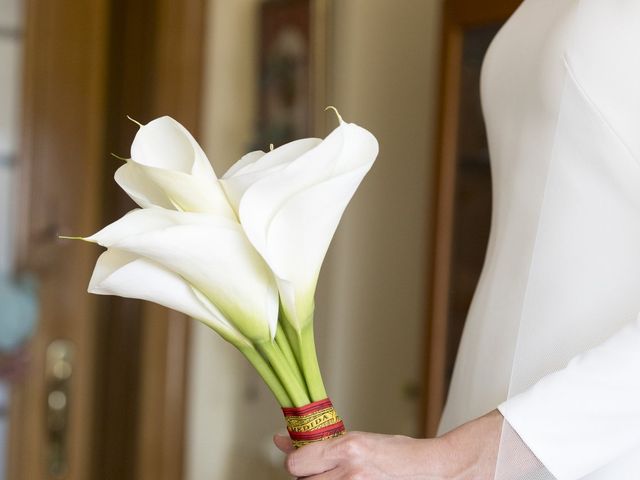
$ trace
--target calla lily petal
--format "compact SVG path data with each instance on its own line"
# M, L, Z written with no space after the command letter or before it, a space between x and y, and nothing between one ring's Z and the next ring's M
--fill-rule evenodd
M314 148L323 141L317 138L306 138L293 141L283 145L262 155L254 162L248 163L236 171L234 175L240 175L269 170L276 166L282 166L287 165L305 153ZM236 166L235 164L222 178L229 178L233 175L229 174Z
M199 320L226 336L231 338L239 344L250 345L249 341L228 322L207 300L196 293L191 286L176 274L147 259L116 249L109 249L100 256L96 264L88 289L90 293L105 295L113 295L150 301L183 313Z
M228 198L234 208L238 211L240 200L247 189L257 181L288 165L296 159L321 143L321 139L313 138L307 138L291 142L269 152L252 152L244 156L226 172L221 181Z
M324 141L279 171L277 175L262 178L248 188L240 201L239 214L240 220L249 238L256 248L264 257L267 253L266 243L268 225L280 206L290 197L296 193L312 186L325 179L329 176L336 158L341 152L344 140L340 127L332 132Z
M231 219L237 218L218 180L205 177L199 177L179 172L164 170L159 168L144 166L139 166L146 176L163 191L175 209L180 211L219 214Z
M367 172L371 167L378 153L378 142L371 133L354 124L342 123L320 144L290 163L273 175L268 175L252 184L241 198L239 212L241 222L251 242L260 253L277 277L286 314L297 329L312 316L313 294L322 262L344 210Z
M331 241L345 209L370 167L366 165L359 168L332 178L299 193L287 200L270 223L268 230L267 246L270 263L279 282L281 298L287 317L302 327L313 311L313 300L320 269ZM285 289L283 279L288 284Z
M239 223L225 217L199 213L178 212L156 208L134 210L87 239L108 248L113 248L146 258L177 274L200 291L221 311L221 315L230 321L251 340L262 341L273 339L277 328L278 310L278 293L273 275L264 261L250 243Z
M170 209L175 208L171 201L160 187L151 181L151 179L134 162L128 161L117 170L114 177L117 184L142 208L149 208L155 206Z
M258 150L247 153L243 156L234 164L229 168L222 178L227 178L232 176L236 174L245 167L252 164L256 162L265 155L265 151Z
M235 219L235 215L209 161L201 148L190 133L180 124L172 118L165 116L154 120L140 127L131 147L131 163L135 165L136 170L129 168L120 173L118 182L131 197L143 207L147 207L149 203L156 206L167 208L167 203L173 208L180 210L220 214ZM155 191L151 196L149 183L154 184L165 196L160 198Z
M158 208L151 208L147 209L136 209L129 212L115 222L105 227L95 234L85 239L87 241L96 243L107 248L128 237L138 235L142 233L159 230L177 225L196 224L216 224L216 217L210 215L194 213L180 212Z
M187 129L174 119L168 116L163 116L152 121L140 128L135 137L131 149L132 160L141 165L166 170L216 179L215 173L204 152Z
M267 266L248 241L239 224L224 218L215 218L207 224L180 225L145 232L123 238L111 246L149 259L176 273L203 293L245 336L255 341L271 340L275 335L278 316L278 294L274 279Z

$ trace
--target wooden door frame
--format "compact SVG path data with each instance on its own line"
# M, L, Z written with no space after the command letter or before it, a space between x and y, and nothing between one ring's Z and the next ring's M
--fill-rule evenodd
M69 338L78 346L72 385L70 431L71 439L69 479L94 480L110 478L129 479L179 480L183 478L185 413L190 329L186 318L151 304L132 304L86 294L86 286L100 250L79 242L60 241L56 235L92 233L129 207L116 196L112 174L114 163L108 152L128 153L120 147L131 142L133 134L125 118L113 116L120 106L143 122L167 113L177 119L198 137L206 0L140 0L93 0L67 9L43 0L29 0L26 8L23 77L20 210L18 232L18 267L35 275L39 279L42 310L40 326L30 346L33 375L12 390L9 442L9 479L45 478L45 378L42 374L45 348L54 338ZM125 42L134 38L136 29L148 35L143 46ZM143 61L145 71L133 67Z
M442 32L439 120L439 130L432 187L433 201L431 232L432 237L430 254L428 306L425 370L425 397L424 426L426 435L432 436L436 434L448 390L446 375L449 293L451 270L458 129L459 123L459 98L464 30L470 27L486 25L507 20L522 0L488 0L481 2L474 0L446 0L443 11Z

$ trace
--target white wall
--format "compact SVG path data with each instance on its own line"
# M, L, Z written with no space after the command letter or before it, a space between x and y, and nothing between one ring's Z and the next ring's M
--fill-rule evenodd
M428 204L435 121L435 82L437 78L440 0L338 0L333 9L328 103L338 106L344 118L367 127L380 139L380 157L346 212L321 274L316 316L320 360L328 390L350 429L411 434L418 433L419 404L405 392L421 382L425 310ZM270 444L271 434L283 425L276 403L237 353L201 326L194 331L193 340L187 468L189 479L288 478L279 468L281 459ZM255 36L258 0L212 0L210 4L203 145L219 174L244 153L252 137L256 109L255 86L256 77Z
M338 344L331 350L322 349L328 380L335 399L351 428L410 434L417 434L418 403L405 394L406 389L422 383L422 344L425 319L426 265L429 188L435 124L435 91L438 68L440 2L436 0L349 0L336 2L335 16L334 103L340 107L343 117L367 127L377 136L381 148L379 158L348 209L337 234L324 280L322 303L319 307L319 323L331 321Z
M0 273L7 273L12 268L12 255L13 211L15 207L15 201L12 187L16 180L14 164L17 152L18 140L21 58L22 54L21 23L21 2L17 0L0 0L0 176Z

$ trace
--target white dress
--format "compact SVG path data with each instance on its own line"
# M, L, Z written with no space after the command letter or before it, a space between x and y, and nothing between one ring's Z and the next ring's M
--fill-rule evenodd
M492 225L486 260L468 316L441 426L441 434L498 406L508 422L552 474L534 478L640 480L640 226L640 0L526 0L493 41L483 64L481 94L489 141L494 191ZM511 454L503 450L502 462Z

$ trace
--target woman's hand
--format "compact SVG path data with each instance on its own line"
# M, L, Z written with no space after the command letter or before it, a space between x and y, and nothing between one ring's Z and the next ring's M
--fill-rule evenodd
M316 480L356 480L360 479L375 480L397 479L434 480L493 480L501 430L503 421L501 414L497 410L464 425L441 437L430 439L415 439L403 436L395 436L356 432L350 432L339 438L309 445L297 450L293 448L288 437L276 436L273 441L286 455L285 466L290 474L302 478Z

